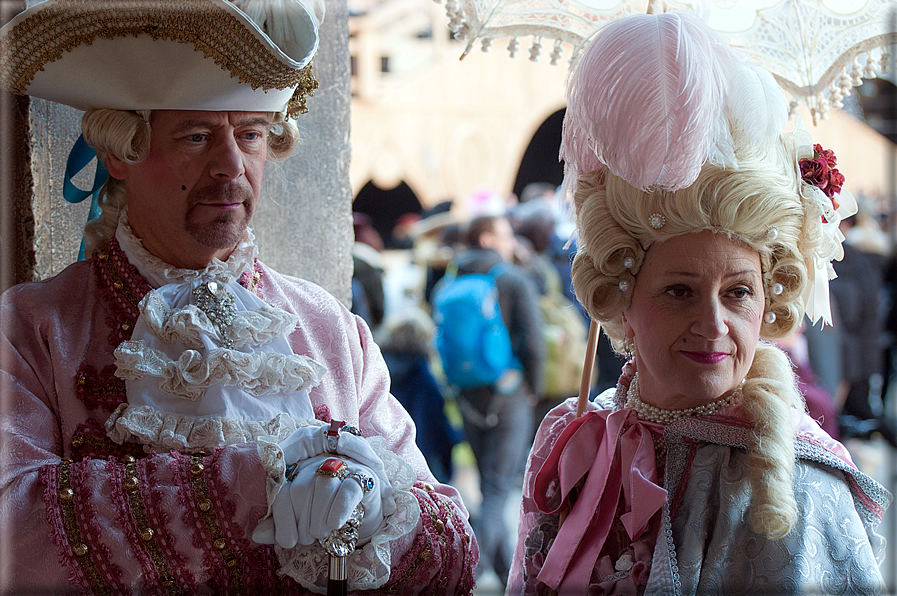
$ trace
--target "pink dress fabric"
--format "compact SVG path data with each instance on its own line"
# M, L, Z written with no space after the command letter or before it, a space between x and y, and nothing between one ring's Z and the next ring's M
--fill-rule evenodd
M3 537L0 571L0 591L21 590L129 593L149 586L151 593L166 591L172 582L184 593L244 590L248 593L294 593L299 586L278 574L273 547L256 544L248 537L266 511L265 472L254 443L233 444L194 458L177 452L145 454L139 445L116 445L107 438L103 424L125 398L124 381L115 377L113 350L129 335L137 316L137 303L150 288L113 240L105 254L74 264L52 279L15 286L5 293L0 304L0 387L3 409L0 422L0 533ZM295 353L306 355L327 366L328 374L309 394L318 419L338 419L359 427L364 436L382 435L391 450L411 465L417 476L413 491L422 512L416 531L391 544L393 566L387 583L375 592L418 593L440 585L440 593L470 593L478 555L465 508L455 488L436 483L415 443L415 430L409 416L389 393L389 374L366 325L324 290L308 282L278 274L256 260L253 292L267 303L300 316L299 326L288 338ZM240 283L251 286L248 274Z

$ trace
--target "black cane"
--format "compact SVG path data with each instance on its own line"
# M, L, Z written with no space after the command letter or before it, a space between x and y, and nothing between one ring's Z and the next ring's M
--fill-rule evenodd
M327 592L327 596L347 596L348 592L348 583L347 574L346 557L330 555L329 566L329 574Z

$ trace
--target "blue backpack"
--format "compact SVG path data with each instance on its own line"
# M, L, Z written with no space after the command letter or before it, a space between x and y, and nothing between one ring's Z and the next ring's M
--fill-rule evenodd
M493 385L509 368L522 369L521 364L513 352L509 333L501 316L496 279L505 270L505 264L499 263L487 274L468 274L456 276L454 272L448 272L436 289L433 300L433 317L436 324L436 347L441 357L446 378L450 384L462 389Z

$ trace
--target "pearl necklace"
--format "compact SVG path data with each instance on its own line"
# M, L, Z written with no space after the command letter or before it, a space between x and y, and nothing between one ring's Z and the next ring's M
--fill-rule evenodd
M664 425L671 424L685 417L698 417L710 414L728 407L740 400L744 381L728 396L713 402L690 408L677 410L667 409L662 409L644 402L640 399L638 373L636 373L631 382L627 394L626 407L634 409L640 419Z

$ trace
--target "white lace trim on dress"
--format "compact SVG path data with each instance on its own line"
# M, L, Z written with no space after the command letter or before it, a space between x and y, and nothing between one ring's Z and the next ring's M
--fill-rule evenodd
M206 388L217 383L237 387L253 397L281 392L286 393L307 390L317 385L327 369L307 356L263 351L248 353L222 348L213 348L204 356L197 350L185 350L177 360L172 360L163 352L148 345L142 340L124 342L115 350L116 364L116 376L128 380L138 380L147 375L159 378L159 387L168 394L193 401L201 400Z
M290 435L299 427L318 423L313 420L296 420L285 414L280 414L267 421L239 420L215 416L191 416L165 412L150 406L131 407L127 404L121 404L105 423L108 435L113 441L120 442L133 437L138 439L147 450L166 451L174 449L188 452L214 449L222 446L257 441L262 438L269 442L277 443ZM274 477L283 476L282 469Z

